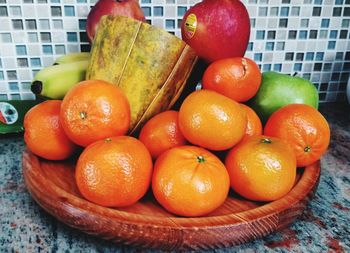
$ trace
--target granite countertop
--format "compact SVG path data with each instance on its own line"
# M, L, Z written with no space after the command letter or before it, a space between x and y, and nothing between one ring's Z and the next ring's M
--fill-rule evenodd
M258 240L231 248L216 250L216 252L320 252L350 252L350 128L350 106L346 104L321 104L320 109L330 124L331 128L331 143L328 151L321 161L322 171L320 181L316 195L303 215L288 228ZM0 220L1 224L0 233L0 252L108 252L141 251L134 248L114 244L85 234L69 227L58 221L47 213L35 203L26 189L21 170L21 155L24 145L22 136L0 136Z

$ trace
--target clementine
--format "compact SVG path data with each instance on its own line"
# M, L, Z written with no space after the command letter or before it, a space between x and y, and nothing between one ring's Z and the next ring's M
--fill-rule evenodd
M245 134L241 141L243 141L250 137L251 136L255 136L262 135L263 131L262 123L261 123L260 119L253 109L248 106L244 104L240 104L243 109L245 110L247 118L247 124Z
M158 157L160 154L169 149L176 146L185 145L186 141L179 128L178 123L178 111L166 111L156 115L147 122L142 128L139 136L139 140L147 147L151 154L154 159Z
M309 105L301 104L291 104L281 108L273 113L268 120L264 129L264 134L281 138L290 143L293 148L297 158L297 166L300 167L308 166L318 160L326 151L330 142L330 129L328 123L319 111Z
M248 58L236 57L232 58L229 58L218 60L210 64L208 68L205 70L202 81L203 88L213 90L226 96L238 102L244 102L248 100L254 96L257 92L260 86L262 77L258 65L254 61Z
M59 160L66 159L74 153L76 147L66 135L60 123L59 117L61 104L61 100L48 100L37 105L30 109L26 114L24 118L24 140L28 148L35 154L46 159L53 160Z
M186 97L180 108L179 115L179 126L181 131L187 140L192 143L211 150L224 150L230 148L241 140L245 132L247 123L245 112L237 102L216 92L208 90L198 90Z
M274 137L260 136L253 136L237 145L227 154L225 162L226 167L230 176L231 185L232 189L245 198L256 201L271 201L281 198L291 190L294 184L296 176L296 159L292 148L284 141Z
M175 147L165 152L157 159L154 167L154 171L152 179L152 188L154 196L161 205L170 212L182 216L200 216L210 213L223 204L228 194L230 185L228 173L223 163L218 158L208 151L202 148L193 146L182 146L180 147Z
M101 80L88 80L80 83L73 87L66 95L63 100L60 116L63 128L69 138L77 144L85 147L97 140L112 136L123 135L127 132L130 124L130 108L129 103L126 97L123 93L121 89L114 85Z
M126 136L119 136L97 141L85 148L78 160L75 173L77 186L80 192L86 199L99 205L111 207L118 207L131 205L138 201L145 194L149 187L152 175L152 159L146 147L138 140L132 137Z

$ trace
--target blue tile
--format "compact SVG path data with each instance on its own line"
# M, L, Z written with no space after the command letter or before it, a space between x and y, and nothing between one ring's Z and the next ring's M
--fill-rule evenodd
M329 36L329 38L334 39L338 38L337 37L338 31L336 30L331 30Z
M87 0L77 0L77 3L87 3Z
M142 7L143 12L146 17L152 16L151 15L151 8L149 7Z
M30 61L31 67L41 67L41 62L40 58L30 58Z
M314 53L312 52L307 52L306 55L305 60L310 61L312 61L314 57Z
M14 92L19 91L19 86L18 82L9 82L9 85L10 91L16 91Z
M295 63L294 66L294 71L301 71L302 69L302 63Z
M335 3L337 5L342 5L343 4L343 0L336 0Z
M70 42L76 42L78 41L77 37L77 33L75 32L67 32L67 41Z
M316 55L315 60L319 61L323 61L324 55L324 53L322 52L317 52Z
M165 22L166 29L175 29L175 20L173 20L167 19Z
M153 10L153 15L156 16L163 16L163 7L157 6L158 7L154 7Z
M307 33L309 33L305 30L301 30L300 32L299 30L299 39L306 39L307 37Z
M289 7L281 7L280 14L280 16L288 16L289 14Z
M151 0L142 0L141 3L151 3Z
M182 16L181 17L186 13L187 9L188 8L180 6L178 7L177 8L178 16Z
M324 28L328 28L329 27L330 19L322 19L321 23L321 27Z
M262 61L262 53L255 53L254 56L254 61Z
M265 31L261 30L257 30L259 31L256 31L256 39L264 39L265 37Z
M24 45L16 45L16 54L19 55L27 55L27 53L26 46Z
M247 47L247 51L252 51L253 49L253 42L249 42Z
M282 64L274 64L273 69L274 71L278 71L278 72L282 70Z
M0 80L4 80L4 75L3 71L0 71Z
M266 45L265 49L269 51L273 51L274 49L274 42L267 42Z
M79 29L81 30L85 30L86 28L86 20L84 19L79 19Z
M263 71L270 71L271 69L271 64L264 64L263 67Z
M335 49L336 43L336 41L329 41L328 44L327 48L330 49Z
M48 54L52 55L53 54L53 50L51 45L44 45L42 46L43 52L44 54Z
M65 16L75 16L75 13L74 6L64 6L64 10Z

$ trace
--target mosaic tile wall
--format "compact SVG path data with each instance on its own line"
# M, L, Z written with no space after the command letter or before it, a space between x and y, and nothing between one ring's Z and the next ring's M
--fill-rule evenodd
M350 0L243 0L250 15L252 28L250 41L246 55L258 63L262 71L274 70L290 74L296 72L301 76L312 81L318 89L321 102L345 100L345 91L350 72ZM38 70L53 63L54 59L60 55L71 52L86 51L90 49L85 32L86 17L91 6L95 4L96 0L0 0L0 100L13 99L33 99L34 95L30 91L30 81ZM140 0L141 5L148 21L156 26L164 28L175 35L180 36L180 26L181 20L186 10L199 0Z

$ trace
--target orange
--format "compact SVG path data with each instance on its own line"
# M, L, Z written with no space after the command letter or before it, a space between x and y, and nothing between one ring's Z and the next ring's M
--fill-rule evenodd
M152 188L154 196L161 205L170 212L182 216L201 216L210 213L223 204L227 196L230 187L229 176L223 163L218 158L208 151L202 148L193 146L183 146L173 148L165 152L157 159L154 167L154 171L152 179Z
M263 131L262 123L261 123L260 119L253 109L248 106L244 104L240 104L243 109L245 110L247 118L247 124L245 134L242 140L242 141L245 140L251 136L255 136L262 135Z
M140 141L135 138L127 136L119 136L97 141L85 148L78 160L75 173L77 186L80 192L86 199L99 205L111 207L118 207L132 205L144 196L149 187L152 175L152 159L147 149Z
M198 90L186 97L179 110L179 126L181 131L187 140L192 143L211 150L224 150L230 148L241 140L245 132L247 123L245 112L237 102L216 92L208 90Z
M318 160L326 151L330 142L330 129L326 120L319 111L312 107L304 104L291 104L281 108L273 113L268 120L264 129L264 134L281 138L290 143L293 148L297 158L297 166L300 167L308 166Z
M94 80L88 80L80 83L73 87L66 95L63 100L60 114L62 125L68 137L77 144L85 147L95 141L112 136L124 135L128 130L130 123L130 108L129 103L126 97L123 93L121 89L114 85L104 81Z
M227 155L225 162L226 167L230 176L231 185L232 189L245 198L256 201L270 201L278 199L287 194L292 188L294 184L296 176L296 159L292 148L284 141L274 137L260 136L253 136L233 148Z
M178 111L166 111L156 115L147 122L142 128L139 136L139 140L145 144L154 159L158 157L160 154L169 149L176 146L185 145L186 141L179 128L178 123Z
M61 104L61 100L50 100L39 104L30 109L26 114L24 118L24 140L28 148L35 154L46 159L53 160L60 160L65 159L72 155L75 150L75 146L66 135L60 123L59 116Z
M254 61L248 58L235 57L233 58L228 58L219 60L212 63L209 66L205 71L203 76L202 83L204 89L208 89L216 91L238 102L244 102L248 100L254 96L257 92L260 86L262 77L258 65Z

